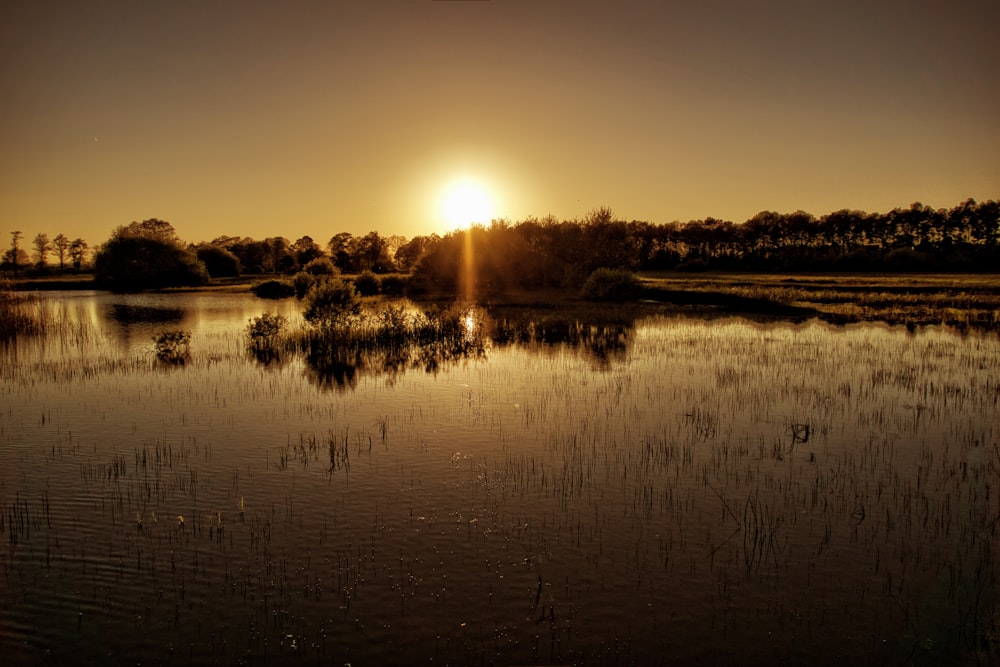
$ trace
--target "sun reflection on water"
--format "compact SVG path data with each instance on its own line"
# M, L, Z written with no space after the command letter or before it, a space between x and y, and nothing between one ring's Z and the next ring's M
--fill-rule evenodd
M464 329L463 336L464 342L471 343L475 341L483 332L483 318L481 313L472 305L465 313L462 317L461 322Z

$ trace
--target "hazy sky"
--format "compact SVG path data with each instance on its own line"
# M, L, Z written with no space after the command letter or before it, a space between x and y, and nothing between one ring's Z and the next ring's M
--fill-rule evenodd
M61 233L100 244L117 225L153 217L171 221L184 241L207 241L219 235L313 237L323 244L336 232L415 235L444 231L441 200L449 181L473 177L488 191L496 217L582 217L595 207L610 206L619 217L659 223L712 216L740 222L762 210L804 210L820 215L843 207L883 212L918 200L935 207L1000 197L1000 7L996 0L828 0L603 1L563 0L282 2L239 0L4 2L0 14L0 245L7 247L11 231Z

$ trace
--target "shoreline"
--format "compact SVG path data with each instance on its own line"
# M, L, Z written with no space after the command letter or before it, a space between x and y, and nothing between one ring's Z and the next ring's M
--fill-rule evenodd
M1000 275L989 273L722 273L647 272L638 274L643 289L637 300L620 302L585 301L576 289L562 288L519 289L479 293L478 304L496 310L523 308L557 308L592 316L623 308L630 310L689 312L763 317L767 319L799 321L816 318L835 324L881 322L909 326L947 325L962 329L1000 331ZM284 276L255 274L236 278L215 279L209 285L148 290L154 293L234 293L248 291L255 283ZM92 278L72 276L63 278L29 278L10 282L15 291L97 290ZM455 301L459 296L445 291L403 295L419 304L438 305ZM375 300L399 298L394 294L376 295Z

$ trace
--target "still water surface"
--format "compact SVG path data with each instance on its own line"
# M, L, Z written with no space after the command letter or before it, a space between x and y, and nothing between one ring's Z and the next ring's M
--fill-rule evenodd
M995 657L1000 459L1000 343L996 336L869 326L838 328L816 322L796 324L649 316L613 332L610 340L487 345L484 353L425 366L365 366L331 375L292 355L264 365L244 349L246 319L270 309L300 324L296 302L263 302L242 294L115 295L67 292L50 296L46 306L74 325L57 337L19 341L0 352L0 649L17 664L233 664L836 664L987 663ZM181 367L157 362L151 337L169 328L192 331L191 359Z

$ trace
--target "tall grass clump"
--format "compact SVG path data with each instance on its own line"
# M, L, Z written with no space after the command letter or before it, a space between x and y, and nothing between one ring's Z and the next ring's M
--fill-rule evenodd
M267 365L281 360L283 351L282 342L282 334L285 330L288 321L283 315L266 312L259 316L250 318L245 332L248 349L258 361Z
M16 293L9 282L0 283L0 339L5 341L15 339L19 336L38 335L45 331L45 320L38 312L32 312L37 298Z
M641 292L641 285L636 275L628 271L616 269L600 268L591 273L584 283L582 290L583 297L589 300L600 301L624 301L636 298Z

